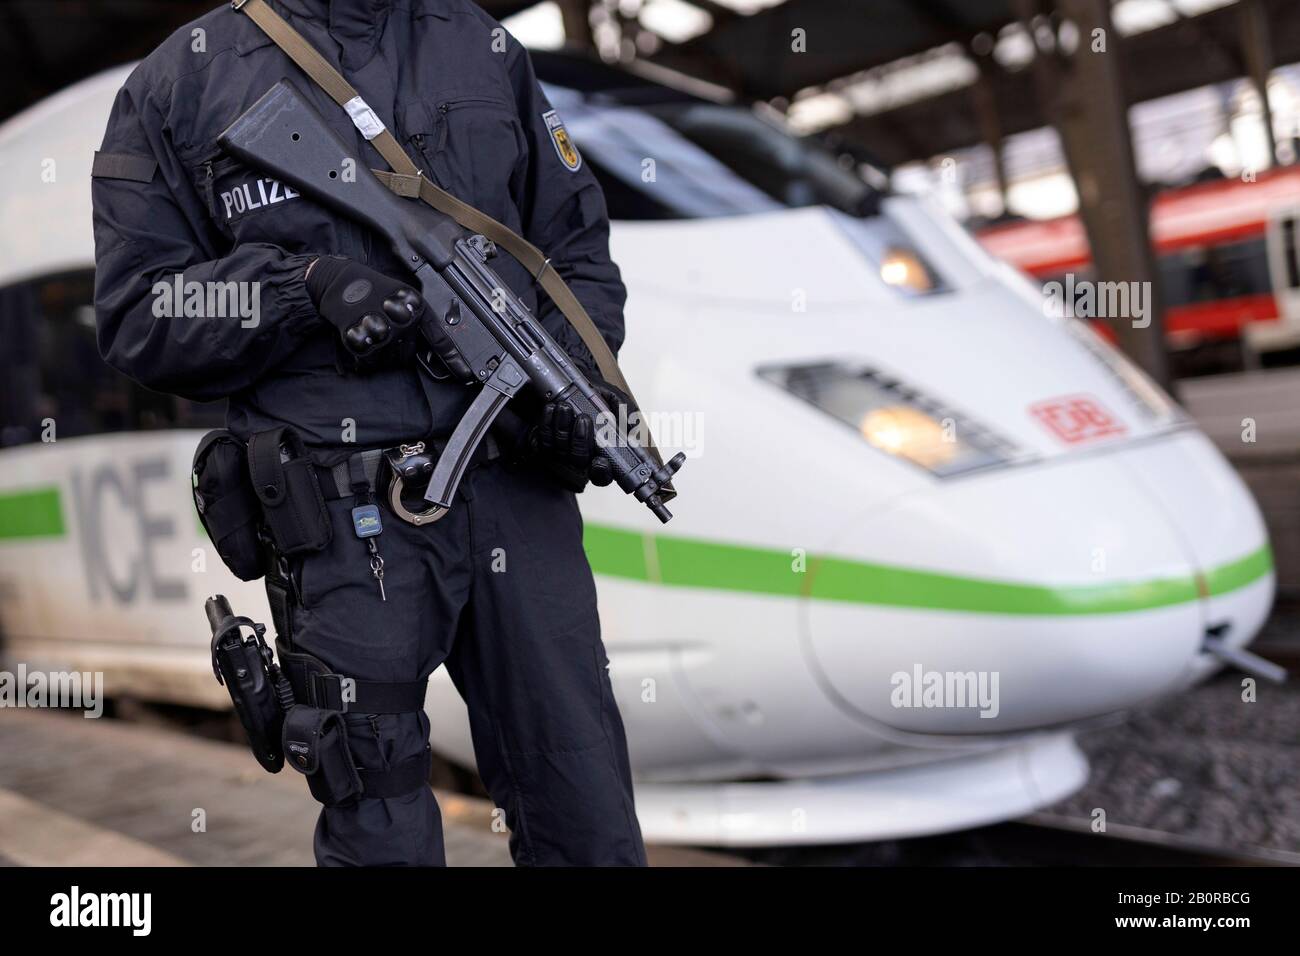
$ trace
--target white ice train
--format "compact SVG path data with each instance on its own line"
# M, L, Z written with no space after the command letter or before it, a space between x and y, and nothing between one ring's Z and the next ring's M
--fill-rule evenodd
M610 488L581 496L614 682L632 748L643 828L650 840L724 845L813 843L933 833L1017 816L1073 793L1088 773L1072 735L1082 723L1178 693L1219 667L1206 635L1236 648L1252 640L1269 610L1274 586L1268 538L1252 497L1202 433L1121 356L1074 324L1046 317L1037 292L922 201L876 193L861 178L752 113L551 55L538 65L581 150L604 184L614 218L613 249L630 289L625 366L666 445L690 453L668 527ZM192 449L215 411L140 391L99 363L92 338L89 165L123 69L82 82L0 127L0 438L0 617L8 660L41 669L104 670L109 694L210 705L226 703L207 662L203 596L223 590L244 613L266 616L259 586L236 583L205 548L186 487ZM473 764L465 714L450 681L439 671L428 695L435 747L448 759Z

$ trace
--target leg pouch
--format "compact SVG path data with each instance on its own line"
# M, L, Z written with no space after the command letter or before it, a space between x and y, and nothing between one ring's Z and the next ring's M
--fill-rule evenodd
M305 774L313 797L324 806L333 807L351 802L362 794L363 784L348 747L347 729L341 712L299 704L292 707L284 719L283 746L287 764Z

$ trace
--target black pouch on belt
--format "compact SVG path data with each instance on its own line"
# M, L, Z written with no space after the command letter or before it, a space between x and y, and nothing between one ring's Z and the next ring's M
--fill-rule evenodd
M249 479L246 447L243 441L226 429L210 431L201 439L194 456L191 475L193 497L201 522L223 562L240 580L254 580L264 575L263 554L258 529L263 514Z
M298 704L291 708L284 719L282 741L286 763L306 775L311 795L326 807L338 806L359 797L363 790L363 784L347 745L347 729L341 712Z
M322 494L314 465L306 455L300 437L292 428L281 427L253 434L248 442L248 462L253 490L262 507L263 516L278 553L287 556L321 550L328 545L332 537L332 527Z

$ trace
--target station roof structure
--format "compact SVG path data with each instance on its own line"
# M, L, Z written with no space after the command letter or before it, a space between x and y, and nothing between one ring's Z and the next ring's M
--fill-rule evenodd
M707 14L709 27L697 36L675 43L659 37L646 61L725 88L741 100L761 100L784 105L820 92L834 92L889 71L896 64L937 52L992 51L1038 4L1036 0L727 0L677 0ZM215 5L214 0L9 0L0 6L0 61L7 63L7 81L0 85L0 117L5 117L72 82L113 65L141 57L169 33ZM1214 7L1215 0L1197 0L1201 13L1185 16L1190 0L1165 0L1171 14L1167 24L1125 36L1118 45L1129 104L1248 75L1236 2ZM983 141L980 112L972 107L974 80L910 97L882 108L852 109L817 127L850 145L862 146L886 166L931 157ZM983 55L981 75L1003 136L1048 125L1026 63L1006 65L995 55ZM1300 61L1300 17L1294 13L1294 0L1257 0L1265 9L1274 65ZM532 6L535 0L479 0L495 16L503 18ZM558 0L568 13L593 5L591 0ZM792 34L803 29L807 51L791 53Z
M752 99L790 98L805 88L820 86L951 43L965 43L980 33L995 33L1016 19L1011 0L873 0L857 3L840 0L786 0L745 17L719 3L700 0L715 18L710 31L681 44L666 46L652 58L688 74L705 77L735 89L741 96ZM805 31L807 50L791 56L791 33L796 29Z
M994 45L1010 31L1018 30L1021 4L1008 0L872 0L850 8L839 0L788 0L751 16L717 18L711 31L680 45L667 45L651 59L664 65L731 88L743 99L792 100L803 91L844 87L854 79L953 44L965 50ZM1132 104L1248 75L1235 2L1192 16L1181 16L1172 2L1170 23L1122 37L1118 46L1128 102ZM983 141L970 83L878 112L862 113L825 127L851 143L867 145L888 165L931 157ZM1048 125L1027 62L1010 69L990 56L987 76L1003 136ZM1292 0L1264 0L1275 66L1300 61L1300 17ZM805 29L809 51L789 56L791 30Z

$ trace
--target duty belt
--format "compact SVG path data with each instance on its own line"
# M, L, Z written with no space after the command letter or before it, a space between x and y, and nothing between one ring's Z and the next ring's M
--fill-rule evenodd
M370 449L355 453L344 461L331 466L317 466L323 498L333 500L354 497L362 484L372 493L378 494L385 459L388 463L388 503L393 513L406 522L419 526L438 520L447 511L436 506L422 512L413 512L401 501L404 488L416 486L421 480L428 481L434 463L446 444L438 439L427 439L409 444L403 444L387 449ZM469 465L471 469L501 457L500 447L492 435L488 435L477 449Z

